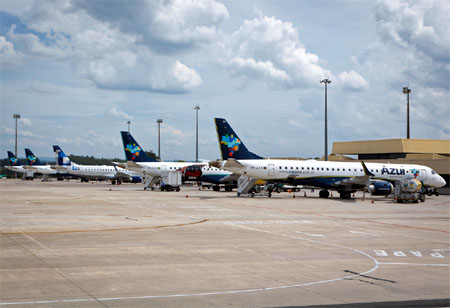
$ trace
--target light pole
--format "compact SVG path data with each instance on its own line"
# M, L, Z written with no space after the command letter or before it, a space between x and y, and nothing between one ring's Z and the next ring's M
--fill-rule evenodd
M196 162L198 162L198 112L200 109L200 107L198 105L193 108L195 111L196 109Z
M331 83L331 80L327 79L323 79L325 80L321 80L320 83L324 83L325 85L325 161L328 161L328 136L327 117L327 84Z
M160 124L164 122L163 121L162 119L157 119L158 127L158 156L161 161L160 148Z
M128 133L130 133L130 127L131 121L127 121L126 123L128 126Z
M408 88L410 87L403 87L403 93L406 94L407 94L407 139L410 139L410 111L409 97L409 93L411 93L411 89Z
M18 119L20 119L20 114L16 114L18 113L14 114L13 113L13 117L15 120L15 154L17 158L17 138L18 132L17 134L18 126Z

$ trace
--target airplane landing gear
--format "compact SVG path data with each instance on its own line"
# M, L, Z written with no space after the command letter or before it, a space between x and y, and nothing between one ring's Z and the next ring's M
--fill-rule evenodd
M322 198L328 198L330 194L328 190L321 190L319 193L319 197Z
M351 199L351 192L340 192L340 198L343 199Z

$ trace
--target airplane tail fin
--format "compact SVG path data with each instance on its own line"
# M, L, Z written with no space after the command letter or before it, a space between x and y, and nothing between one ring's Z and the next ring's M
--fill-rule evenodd
M262 157L250 152L225 119L219 118L215 118L214 121L215 121L216 129L222 157L223 160L227 160L228 158L241 159L263 159Z
M29 148L25 148L25 152L27 161L29 165L34 165L32 166L38 165L42 165L41 161L35 156Z
M121 131L121 135L123 143L125 155L127 161L140 162L156 162L156 160L152 158L149 157L139 145L130 133L126 131Z
M9 160L9 164L12 166L20 166L22 165L15 155L15 154L10 151L7 151Z
M58 145L53 145L53 149L56 156L56 162L58 166L70 166L72 163L70 159L62 150Z

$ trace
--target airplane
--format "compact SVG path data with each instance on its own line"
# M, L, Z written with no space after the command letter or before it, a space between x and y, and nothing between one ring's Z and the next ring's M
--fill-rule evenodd
M201 181L216 184L212 189L216 190L220 189L219 184L225 184L225 188L227 191L231 191L233 187L236 187L234 182L237 178L230 172L209 166L205 163L181 162L161 162L149 157L148 156L129 132L125 131L120 131L123 143L127 163L126 165L128 169L139 172L145 176L147 175L151 177L148 182L147 187L154 189L153 187L160 178L165 174L169 172L180 171L183 173L183 180L188 181ZM161 185L162 190L166 189L171 190L170 185ZM178 186L175 190L179 190Z
M128 181L133 183L142 182L142 177L138 173L122 168L114 166L102 165L82 165L74 163L70 159L62 150L58 145L53 145L53 149L56 155L56 166L51 166L51 168L60 171L64 171L72 175L80 177L82 182L87 182L91 179L104 180L111 180L111 184L120 183L123 181Z
M44 180L48 179L49 175L54 175L58 174L62 175L63 173L51 168L51 166L42 164L40 160L35 156L29 148L25 148L26 159L27 159L28 164L25 168L34 172L35 173L39 173L43 175L44 175Z
M391 182L411 178L415 178L423 182L425 186L430 188L446 186L445 180L429 167L412 164L403 164L351 162L337 162L310 160L297 160L265 159L249 151L244 144L225 119L221 118L214 118L222 157L222 161L212 161L210 165L256 179L278 182L283 181L293 185L307 185L322 188L318 196L328 198L330 194L329 189L338 191L341 199L350 199L352 194L357 190L368 189L372 195L388 195L393 189Z
M14 153L10 152L12 151L7 151L8 156L9 160L9 166L6 166L4 167L11 171L26 174L31 172L27 171L17 158Z

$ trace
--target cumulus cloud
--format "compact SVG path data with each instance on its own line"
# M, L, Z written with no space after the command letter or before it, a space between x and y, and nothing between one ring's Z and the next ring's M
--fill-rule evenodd
M379 2L374 13L378 23L378 31L381 38L386 41L389 41L403 48L413 48L434 59L441 62L448 63L450 48L450 27L450 21L448 17L450 14L450 5L445 1L419 1L411 3L399 0L391 1L384 0Z
M109 111L108 113L118 119L128 120L132 120L133 118L133 117L122 111L117 109L116 107L112 107Z
M411 3L404 1L397 0L395 1L380 1L376 6L374 12L377 24L377 32L381 45L397 48L398 52L393 54L392 64L387 71L397 70L408 80L431 86L438 86L449 89L450 51L450 18L450 3L446 1L416 1Z
M33 126L33 125L32 121L28 118L23 118L23 117L19 119L19 122L25 126L29 127L32 126Z
M344 72L338 75L338 80L342 83L342 87L346 90L355 91L360 91L368 88L368 83L361 75L354 71L349 71L351 72Z
M118 1L77 1L72 4L82 9L95 18L120 27L124 32L134 35L138 33L145 43L154 49L172 53L174 49L182 49L194 47L201 43L207 43L215 40L218 33L218 28L229 16L227 9L223 4L214 0L174 0L170 1L152 0L147 1L136 1L131 5Z
M195 69L183 61L184 54L178 50L194 47L201 43L206 43L216 39L217 26L229 17L224 5L213 0L171 1L139 1L132 4L116 1L77 1L65 0L56 2L50 1L36 1L26 7L21 13L20 17L33 32L18 33L13 25L7 35L8 39L18 45L26 56L44 59L63 60L70 59L77 75L90 81L99 88L126 90L137 90L167 93L186 93L192 91L201 85L202 79ZM13 51L12 44L3 43L5 51ZM161 50L163 44L174 46Z
M13 68L20 64L22 61L22 55L15 50L14 47L13 43L7 40L4 36L0 36L0 69L8 69Z
M3 125L2 128L2 134L7 135L14 136L15 134L15 129ZM17 132L18 136L27 137L32 137L35 135L31 132L26 130L20 129L18 129Z
M304 87L317 84L318 80L325 77L331 77L331 73L320 66L318 56L307 51L300 41L297 29L289 22L285 22L273 17L263 16L252 20L246 20L240 28L232 34L229 44L229 53L228 62L224 64L230 71L239 76L245 77L249 79L259 79L265 81L270 87L277 88L281 88Z

